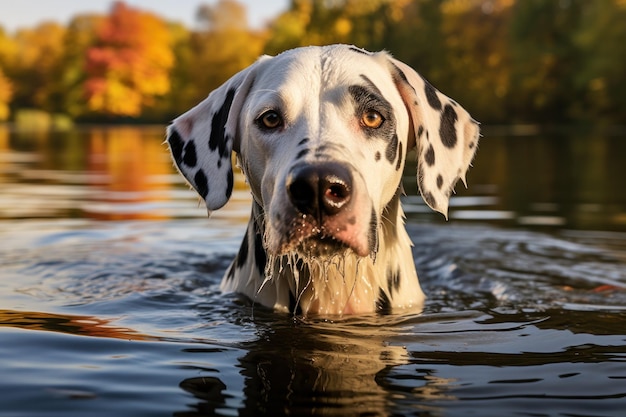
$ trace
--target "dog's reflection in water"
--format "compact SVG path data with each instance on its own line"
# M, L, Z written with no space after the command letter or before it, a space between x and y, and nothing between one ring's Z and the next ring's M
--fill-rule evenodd
M181 387L203 401L194 406L199 414L187 413L180 415L213 415L237 407L237 415L298 415L389 415L393 410L401 390L395 389L391 392L385 377L386 373L395 367L409 364L409 356L405 347L389 341L401 337L402 325L399 318L373 316L334 321L324 321L287 319L282 323L273 322L264 328L259 328L259 339L239 347L247 351L239 360L243 382L243 394L234 392L241 381L232 382L232 386L227 386L228 382L216 373L206 377L201 376L183 381ZM427 376L422 383L424 389L407 393L406 402L415 403L423 396L431 398L446 389L435 378ZM242 394L242 399L232 398Z

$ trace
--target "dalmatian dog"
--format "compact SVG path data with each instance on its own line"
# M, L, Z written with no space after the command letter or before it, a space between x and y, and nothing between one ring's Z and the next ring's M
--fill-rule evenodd
M205 201L209 213L224 206L233 191L232 151L251 189L253 200L251 217L238 254L226 272L221 284L222 291L241 293L260 305L295 314L327 316L384 312L422 307L425 297L418 280L400 201L402 173L408 151L416 150L418 187L426 204L447 217L449 197L459 179L463 181L478 144L479 126L459 104L439 92L413 69L384 52L373 53L348 45L295 48L273 57L264 56L228 80L195 107L175 119L167 130L167 142L178 170Z

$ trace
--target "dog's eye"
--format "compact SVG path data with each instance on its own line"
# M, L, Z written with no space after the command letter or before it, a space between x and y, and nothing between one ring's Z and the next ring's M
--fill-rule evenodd
M361 122L364 126L369 128L376 129L380 127L383 123L385 119L383 117L379 112L372 110L368 110L363 113L361 118Z
M261 128L270 129L275 129L281 126L283 122L282 118L275 110L269 110L260 115L257 122Z

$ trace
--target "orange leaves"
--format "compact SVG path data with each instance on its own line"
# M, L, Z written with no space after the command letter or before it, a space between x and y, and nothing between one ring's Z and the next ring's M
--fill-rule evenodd
M155 15L128 7L124 3L118 2L113 5L110 15L102 22L97 34L96 45L87 50L86 68L87 78L84 87L89 111L120 116L139 116L144 106L149 106L156 96L166 94L170 88L169 72L174 63L169 32L165 23Z
M9 109L8 104L12 96L12 87L10 82L4 75L0 67L0 121L8 120L9 113Z

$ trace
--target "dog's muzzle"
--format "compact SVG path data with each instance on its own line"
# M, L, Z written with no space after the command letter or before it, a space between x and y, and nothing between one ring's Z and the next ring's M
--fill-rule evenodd
M302 164L293 167L287 175L285 189L290 206L291 220L287 229L287 246L307 256L335 255L349 249L362 256L368 255L370 251L364 238L361 222L357 220L359 216L357 212L353 176L349 168L337 162L324 162L313 164Z
M350 202L352 189L352 177L348 169L338 163L325 163L316 165L307 165L294 168L289 174L286 184L287 191L290 201L300 213L312 216L321 226L327 217L337 215Z

